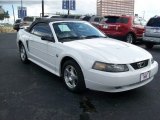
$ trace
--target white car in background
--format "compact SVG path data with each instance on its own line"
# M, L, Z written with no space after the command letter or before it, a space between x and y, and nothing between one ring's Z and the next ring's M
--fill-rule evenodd
M27 16L25 17L24 17L20 23L20 25L19 25L21 29L26 29L35 21L41 18L37 16Z
M152 81L154 77L158 70L158 64L153 58L151 54L145 50L139 47L123 42L106 37L104 34L87 22L83 21L67 20L58 19L54 20L49 19L47 20L40 20L35 22L26 30L21 29L18 33L17 38L17 43L20 53L20 58L23 63L27 63L28 60L33 62L54 74L60 77L62 77L67 88L73 92L81 92L88 88L94 90L109 92L118 92L130 90L144 85Z

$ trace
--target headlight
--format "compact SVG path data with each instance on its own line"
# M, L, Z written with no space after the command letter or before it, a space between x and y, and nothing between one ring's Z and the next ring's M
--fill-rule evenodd
M103 71L110 72L125 72L130 70L128 68L127 65L123 64L111 64L100 62L95 62L93 66L92 65L92 69Z
M151 59L151 64L155 63L154 62L154 59L152 57Z

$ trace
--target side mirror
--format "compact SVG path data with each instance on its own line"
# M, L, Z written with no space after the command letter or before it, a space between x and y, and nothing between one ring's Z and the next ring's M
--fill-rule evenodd
M41 39L46 41L55 42L54 37L46 36L42 36Z

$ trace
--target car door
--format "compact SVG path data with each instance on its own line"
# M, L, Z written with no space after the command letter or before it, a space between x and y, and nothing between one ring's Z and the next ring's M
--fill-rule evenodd
M54 73L55 71L55 75L58 71L58 69L56 63L57 65L58 51L60 51L60 49L56 46L58 46L58 42L57 44L54 40L54 42L50 41L49 43L48 41L48 49L47 58L49 67ZM52 31L50 35L51 35L51 38L52 36L55 40L55 35L54 37ZM50 27L49 30L50 31L51 31Z
M31 59L38 63L43 65L48 66L48 60L47 55L48 57L47 53L48 55L48 42L50 41L45 40L40 39L42 38L40 37L45 36L49 35L45 33L48 33L48 29L45 28L50 27L46 24L48 23L38 23L31 29L30 33L31 33L29 37L29 40L27 42L28 49Z

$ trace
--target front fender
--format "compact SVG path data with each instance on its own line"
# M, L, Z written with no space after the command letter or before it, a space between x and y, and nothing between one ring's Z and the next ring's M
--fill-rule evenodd
M93 58L86 55L85 54L74 51L70 51L66 52L66 51L62 53L61 54L58 58L57 67L57 68L59 72L59 75L61 75L61 64L62 60L66 57L69 57L75 60L79 65L82 71L84 76L85 76L85 73L87 72L84 72L88 69L92 69L91 68L94 62L94 59Z

